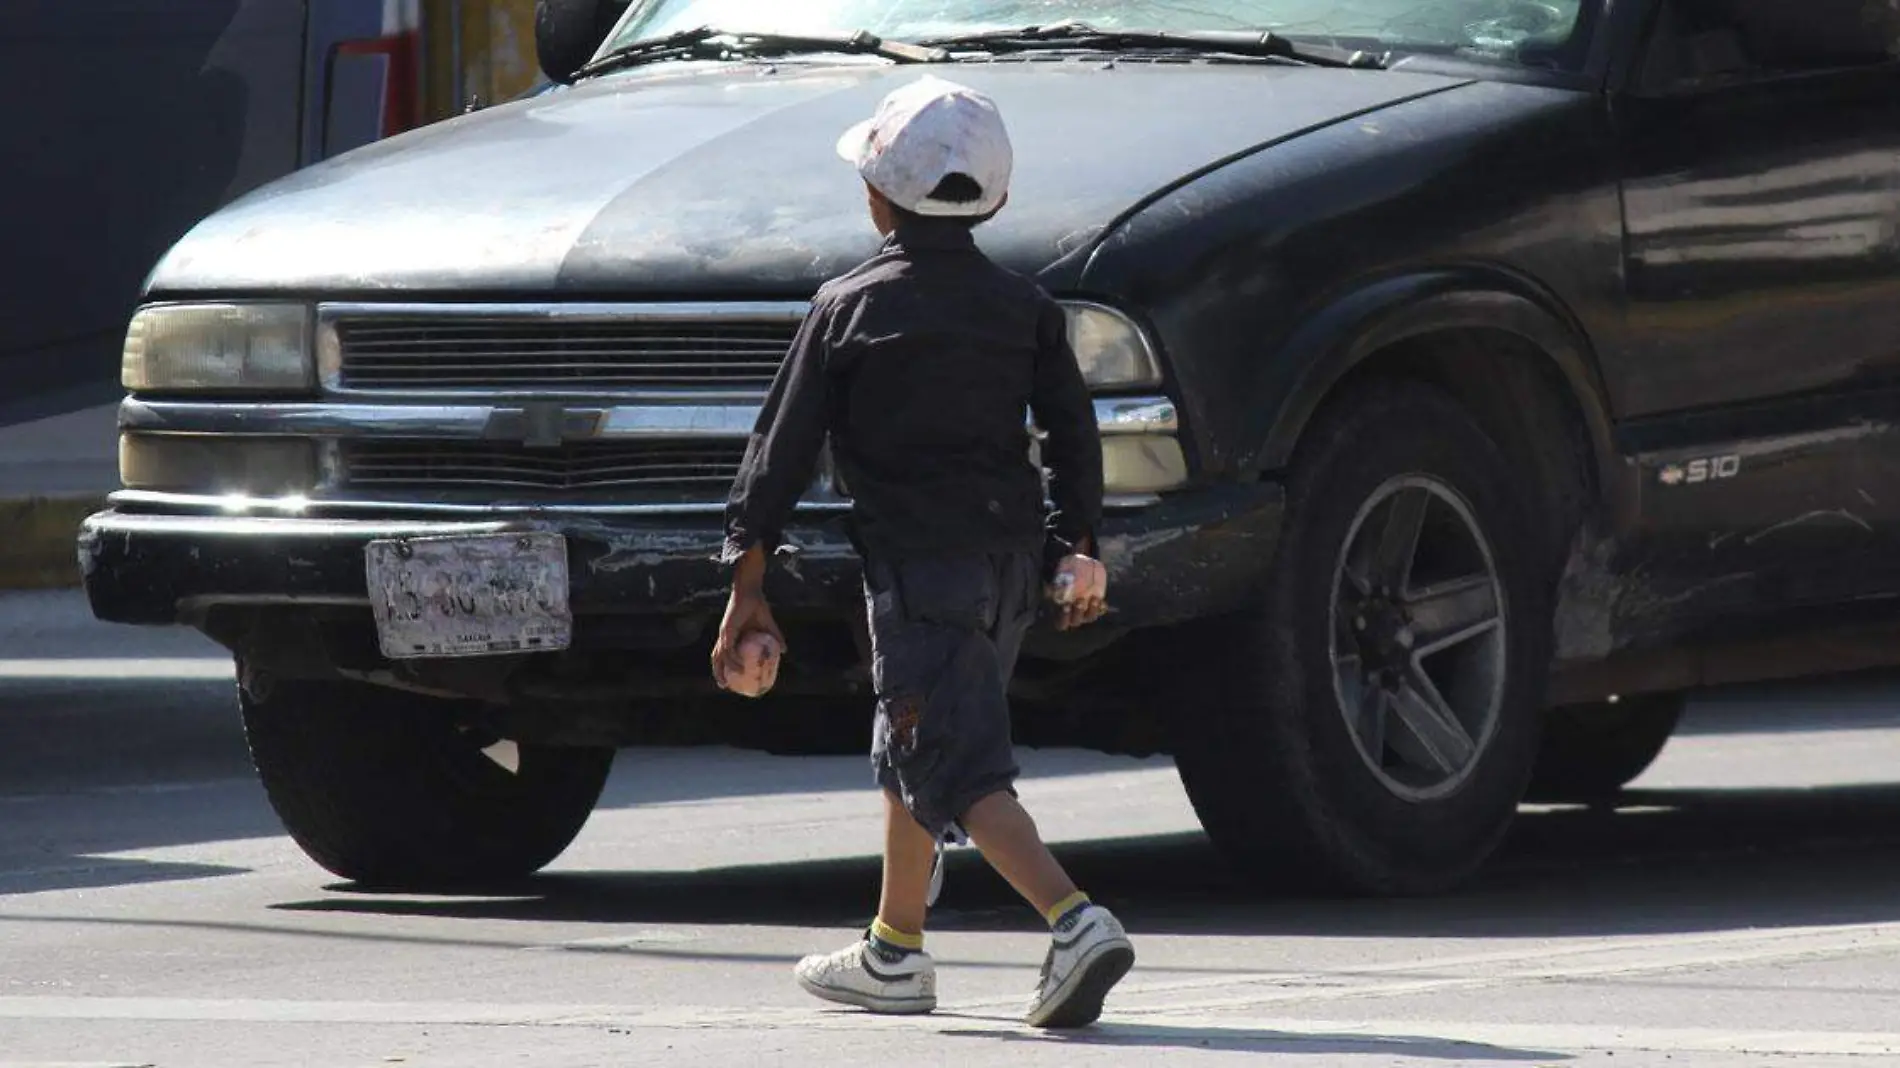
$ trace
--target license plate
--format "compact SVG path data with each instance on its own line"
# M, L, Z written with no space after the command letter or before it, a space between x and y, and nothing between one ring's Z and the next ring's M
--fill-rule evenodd
M370 542L365 549L369 594L383 654L390 659L451 658L566 649L572 639L567 545L560 534L529 533L380 540Z

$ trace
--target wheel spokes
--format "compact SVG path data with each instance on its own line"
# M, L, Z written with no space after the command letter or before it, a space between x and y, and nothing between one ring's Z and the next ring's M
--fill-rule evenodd
M1363 598L1347 594L1342 591L1335 601L1333 609L1333 647L1339 656L1350 655L1358 649L1361 625L1364 621Z
M1392 477L1361 506L1335 564L1329 641L1338 707L1348 731L1373 773L1391 792L1409 799L1426 799L1456 790L1478 763L1498 724L1508 621L1502 586L1483 530L1466 499L1434 476L1420 473Z
M1386 744L1387 723L1391 704L1391 695L1378 685L1364 685L1357 708L1357 733L1365 751L1376 764L1382 763Z
M1426 587L1406 598L1406 608L1412 621L1414 653L1419 656L1428 656L1463 643L1497 628L1501 621L1496 585L1489 574L1475 574Z
M1368 576L1373 585L1401 594L1408 589L1413 564L1432 495L1427 489L1408 486L1395 492L1390 499L1387 516L1369 563Z
M1338 656L1334 660L1338 690L1345 708L1348 729L1373 763L1383 763L1387 737L1387 721L1390 715L1391 695L1372 677L1367 674L1364 659L1355 654Z
M1429 677L1415 663L1405 676L1391 703L1394 718L1435 769L1444 774L1451 774L1464 768L1475 754L1476 743Z

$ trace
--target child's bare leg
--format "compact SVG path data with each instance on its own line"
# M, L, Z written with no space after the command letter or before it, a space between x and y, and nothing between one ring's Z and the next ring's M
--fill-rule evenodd
M969 809L961 823L988 862L1026 899L1045 916L1077 895L1076 886L1042 841L1033 819L1014 796L1006 791L999 791L984 798Z
M886 846L879 916L866 935L839 951L803 957L794 968L798 983L809 993L830 1002L859 1006L877 1013L928 1013L937 1007L935 963L922 949L926 900L935 844L930 834L914 821L895 796L886 792Z
M1128 972L1134 961L1134 952L1117 918L1081 894L1042 841L1032 819L1012 794L1002 790L981 800L966 813L962 823L992 866L1045 917L1053 937L1043 964L1041 980L1025 1019L1031 1026L1057 1028L1082 1027L1099 1019L1107 992Z
M886 836L882 886L878 918L884 925L908 936L921 937L925 927L928 888L935 849L935 840L908 812L895 794L885 791Z

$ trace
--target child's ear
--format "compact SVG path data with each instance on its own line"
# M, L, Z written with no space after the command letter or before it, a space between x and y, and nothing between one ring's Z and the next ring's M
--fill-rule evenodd
M1010 196L1007 190L996 206L988 212L975 220L975 225L987 224L1003 211L1009 202Z
M872 221L880 236L888 237L894 230L895 222L890 201L878 190L866 180L865 185L869 210Z

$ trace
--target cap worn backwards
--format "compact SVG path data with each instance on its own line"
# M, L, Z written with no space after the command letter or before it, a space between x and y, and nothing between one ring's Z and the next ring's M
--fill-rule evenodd
M856 166L862 177L899 208L924 216L981 217L998 210L1007 194L1013 163L1013 152L1006 128L993 101L979 91L939 78L928 76L890 93L881 103L874 117L849 129L838 142L839 155ZM961 173L973 181L981 192L975 200L953 201L931 197L947 176Z

